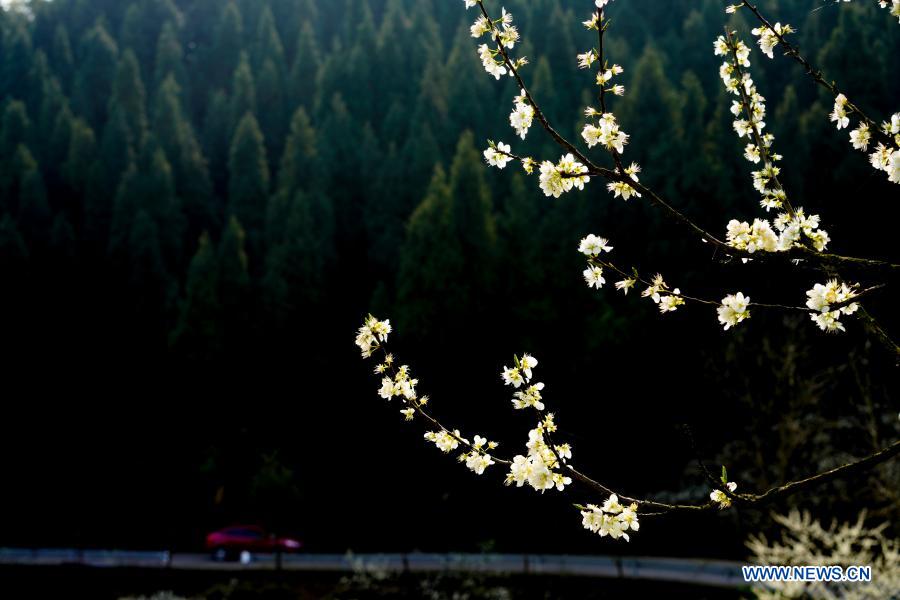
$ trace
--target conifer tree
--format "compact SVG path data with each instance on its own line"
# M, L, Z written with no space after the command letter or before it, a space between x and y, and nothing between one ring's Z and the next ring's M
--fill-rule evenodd
M234 135L229 156L228 214L235 217L240 224L246 231L248 253L251 258L251 264L255 264L262 254L262 234L265 221L266 206L269 192L270 178L263 135L254 116L248 112L241 120Z
M216 358L221 351L221 321L222 307L219 299L218 278L219 265L216 250L207 232L200 237L197 249L190 263L185 289L185 297L181 303L180 314L177 325L170 338L170 343L177 354L191 361L208 362Z
M80 58L75 77L75 85L73 101L78 114L82 115L96 131L105 123L108 100L111 96L117 71L118 47L101 22L97 24L85 34L81 41Z

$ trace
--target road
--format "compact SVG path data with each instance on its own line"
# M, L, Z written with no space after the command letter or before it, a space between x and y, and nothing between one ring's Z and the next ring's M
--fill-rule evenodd
M568 555L478 554L300 554L277 557L270 555L254 555L249 563L215 561L207 554L63 549L0 549L0 565L43 566L77 565L99 568L134 568L206 571L259 571L274 570L324 572L411 572L418 573L441 572L476 572L488 574L528 574L635 579L666 582L680 582L721 587L745 587L740 568L742 563L715 560L648 557L628 557Z

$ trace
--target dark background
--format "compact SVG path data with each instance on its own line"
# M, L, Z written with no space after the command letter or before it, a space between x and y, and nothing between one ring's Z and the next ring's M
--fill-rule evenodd
M718 298L739 289L757 300L799 305L822 274L802 269L724 263L641 200L615 201L599 181L557 200L547 198L513 165L501 172L484 166L480 153L489 138L513 143L513 150L556 161L560 153L535 125L523 144L507 125L515 84L485 75L467 29L476 14L455 0L56 0L34 3L34 18L0 12L0 318L3 409L0 418L0 546L82 546L198 549L207 530L243 520L302 535L312 551L374 550L608 552L741 557L745 533L772 527L767 511L645 521L629 546L589 535L570 503L602 501L581 488L563 494L504 488L497 466L481 479L422 442L419 426L402 423L397 402L387 407L351 339L368 310L393 322L392 348L415 371L438 416L467 433L497 439L508 456L520 452L534 419L512 410L498 374L514 353L531 352L540 359L539 378L578 466L618 490L667 499L702 500L708 493L683 425L689 425L701 456L751 492L861 456L897 437L895 361L850 318L846 335L824 335L807 318L757 312L736 330L723 333L712 308L685 307L662 318L647 299L585 289L577 241L589 232L611 237L618 261L661 273L687 293ZM624 66L627 95L610 102L630 140L624 156L643 165L642 180L711 231L722 234L729 219L761 216L711 48L725 21L721 2L622 0L609 7L608 58ZM769 105L768 124L784 157L782 180L794 203L820 215L837 253L896 260L897 191L826 119L833 102L785 58L770 61L754 51L752 74ZM899 105L900 26L873 2L840 5L811 1L759 3L770 18L795 25L801 50L871 115L886 119ZM532 60L523 73L545 111L568 138L579 139L583 107L591 101L593 74L577 70L575 56L596 41L581 25L593 3L508 0L525 40L515 52ZM887 466L851 482L834 484L790 501L823 517L854 515L865 506L874 518L897 520L897 467ZM899 329L890 289L866 304L890 331ZM729 21L752 43L740 14ZM869 275L847 273L852 282L877 283Z

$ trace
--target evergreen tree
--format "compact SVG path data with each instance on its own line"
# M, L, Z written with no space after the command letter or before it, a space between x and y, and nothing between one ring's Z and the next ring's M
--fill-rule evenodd
M179 87L184 90L189 82L184 62L184 51L178 36L178 32L172 21L167 21L162 28L156 46L155 70L154 79L156 87L160 86L167 77L172 76Z
M259 122L266 141L268 155L273 158L281 155L284 142L284 132L286 124L286 106L283 85L283 77L280 70L271 59L265 59L257 83L257 98L260 106L265 108L259 112Z
M175 273L180 265L184 228L184 219L179 201L175 194L172 169L163 151L153 135L147 135L136 163L132 164L124 175L116 196L110 234L110 253L114 259L121 260L129 243L129 239L138 215L143 213L152 220L156 229L156 239L167 269Z
M231 105L232 127L236 127L239 121L245 114L250 113L256 114L257 105L256 90L253 75L246 52L242 53L233 77Z
M265 221L266 204L268 199L270 179L263 136L254 116L248 112L240 122L234 135L229 158L228 213L236 218L241 225L246 228L248 253L254 263L261 257L262 245L262 233Z
M265 60L271 60L280 77L284 77L286 69L286 62L284 50L275 22L273 14L268 4L262 4L261 11L256 30L256 38L253 49L253 62L254 70L258 71L262 69Z
M228 0L228 4L222 12L214 34L214 40L211 50L208 54L204 71L209 74L209 90L226 89L239 63L242 52L243 30L243 22L241 14L233 0Z
M58 24L55 29L53 43L50 53L50 60L54 70L67 92L71 89L72 78L72 74L74 70L74 57L69 36L68 31L62 24Z
M98 23L82 37L79 63L75 77L74 104L78 113L87 119L88 123L96 130L105 124L107 104L112 92L117 70L118 50L115 42L104 27L102 23Z
M240 357L242 352L247 353L251 331L252 299L248 257L245 247L245 233L238 219L232 216L225 229L219 246L217 279L218 283L218 294L222 307L222 321L223 345L231 357Z
M26 105L22 102L13 100L7 103L3 112L2 123L0 127L0 163L9 161L20 145L27 145L30 140L31 123L28 117ZM4 165L0 164L0 170Z
M126 124L132 144L139 143L142 138L147 126L146 107L146 95L140 73L139 62L130 48L122 53L116 72L109 109L110 116L120 111Z
M314 104L316 84L321 63L320 53L313 28L309 21L305 21L301 28L295 57L290 76L290 96L292 104L305 106L310 111Z
M230 146L232 138L232 117L228 97L221 90L214 93L209 100L209 106L203 126L203 135L205 154L208 158L211 178L213 182L214 189L218 195L223 196L227 188L228 174L228 159Z
M173 169L176 193L182 202L187 223L186 239L190 241L197 240L202 231L216 231L219 220L212 198L212 187L206 161L189 122L183 114L178 85L173 75L163 81L158 90L154 105L154 133L159 140Z
M463 326L478 327L485 315L482 311L485 303L493 294L493 261L495 257L497 237L491 199L484 178L481 158L474 146L474 136L468 131L460 137L448 180L441 169L437 170L425 198L410 218L406 240L401 253L397 288L404 330L417 332L423 336L433 333L438 343L448 343L454 331ZM473 303L465 299L480 298L483 302Z
M197 249L190 263L186 285L186 295L181 304L180 314L178 323L170 338L171 345L178 354L192 361L210 362L221 353L221 323L222 307L219 299L218 280L219 264L215 248L208 233L204 233L200 238Z

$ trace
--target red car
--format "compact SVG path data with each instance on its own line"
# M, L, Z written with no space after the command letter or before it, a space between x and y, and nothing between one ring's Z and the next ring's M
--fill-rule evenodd
M215 560L233 560L246 555L244 553L256 553L297 552L302 547L302 543L294 538L280 537L267 533L262 527L251 525L232 526L210 533L206 538L206 549L211 552Z

